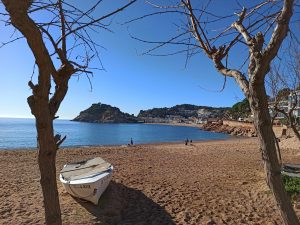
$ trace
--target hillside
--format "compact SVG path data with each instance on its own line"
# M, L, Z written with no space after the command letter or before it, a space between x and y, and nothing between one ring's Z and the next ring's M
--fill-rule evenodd
M141 110L139 114L138 113L138 118L145 121L146 122L155 122L155 120L164 120L162 121L156 121L159 122L168 122L176 120L179 121L183 121L190 120L196 118L223 118L227 113L229 109L230 108L218 108L203 106L199 106L187 104L181 104L183 105L178 105L168 108L167 107L161 108L155 108L147 110Z
M98 103L96 104L92 104L92 106L85 110L79 113L81 114L72 120L75 121L86 122L97 123L134 123L138 122L136 117L127 113L122 112L119 108L108 105L106 104Z
M121 112L119 108L115 107L105 104L98 103L93 105L87 109L81 112L73 121L89 122L96 123L135 123L140 121L145 122L155 123L182 122L195 122L195 120L202 118L224 118L230 108L218 108L203 106L199 106L187 104L178 105L168 108L167 107L161 108L155 108L147 110L140 110L138 116L136 117L127 113Z

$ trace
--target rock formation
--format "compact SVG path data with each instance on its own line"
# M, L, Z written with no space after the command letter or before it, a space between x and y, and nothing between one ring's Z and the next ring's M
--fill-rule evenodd
M97 123L137 123L138 119L133 115L131 115L127 113L122 112L119 108L110 106L110 105L98 103L96 104L92 104L92 106L85 110L79 113L81 114L72 120L75 121L86 122Z
M218 121L220 122L204 124L202 127L203 130L210 131L214 132L225 133L236 136L257 137L256 129L255 131L254 127L236 126L231 126L222 123L222 120Z

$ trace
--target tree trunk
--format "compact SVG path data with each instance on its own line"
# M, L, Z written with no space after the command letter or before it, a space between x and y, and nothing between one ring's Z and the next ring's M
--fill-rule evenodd
M39 107L40 111L36 116L36 125L38 136L39 151L38 152L38 162L41 176L40 183L42 187L45 211L45 219L47 225L62 225L60 207L58 193L57 189L56 174L56 167L55 163L56 157L57 147L55 143L53 132L53 121L50 116L47 103L45 103L43 107Z
M41 178L40 183L42 187L43 197L44 198L45 216L46 224L49 225L58 225L62 224L61 218L61 214L57 189L56 175L55 162L55 153L53 154L48 155L41 153L38 156L38 162L41 175Z
M281 154L280 147L278 141L278 140L273 129L272 128L274 138L277 151L278 161L279 159L279 164L283 163L282 162ZM271 123L272 125L273 127L273 123Z
M290 118L290 124L295 136L297 137L300 142L300 136L299 132L296 127L296 126L292 120L294 119L292 118Z
M270 115L269 116L267 97L263 81L258 83L249 85L249 101L252 112L254 116L254 125L255 125L260 143L262 158L264 164L264 168L266 175L267 183L272 192L274 196L282 217L283 221L285 225L298 225L300 224L291 203L290 198L287 194L284 187L281 175L281 169L276 152L275 142L274 138L273 133Z

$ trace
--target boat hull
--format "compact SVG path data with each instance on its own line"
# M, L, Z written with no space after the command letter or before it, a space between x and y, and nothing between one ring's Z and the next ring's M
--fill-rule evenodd
M97 205L100 198L103 193L106 189L110 182L112 177L113 166L111 166L107 171L88 177L70 181L65 179L61 174L60 176L60 180L62 183L66 191L71 195L77 198L80 198L88 201L93 203L93 204Z
M300 164L283 164L282 166L281 173L287 176L291 177L295 177L300 178Z
M291 173L285 172L284 171L280 173L282 173L282 174L287 176L292 177L300 178L300 174Z

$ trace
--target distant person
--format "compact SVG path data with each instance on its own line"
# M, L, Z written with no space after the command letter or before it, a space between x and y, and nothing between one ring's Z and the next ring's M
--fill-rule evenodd
M192 138L190 141L190 144L192 144Z
M133 139L131 137L130 144L133 145Z
M185 141L185 145L188 145L189 142L188 137Z

